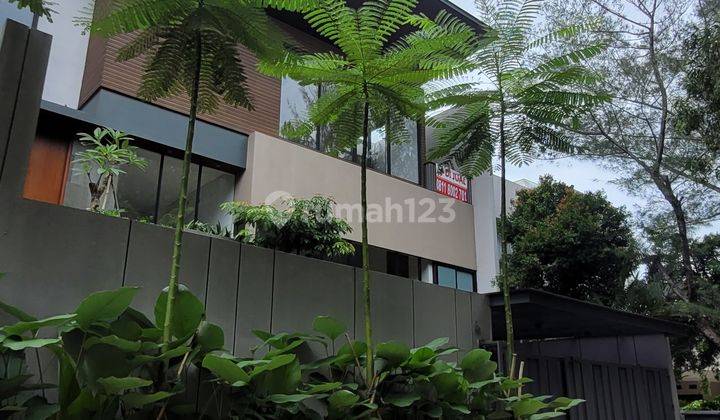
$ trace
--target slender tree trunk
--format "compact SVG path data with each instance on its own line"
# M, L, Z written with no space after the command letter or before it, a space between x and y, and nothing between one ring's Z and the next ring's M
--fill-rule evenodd
M178 287L178 281L182 252L182 241L187 199L187 194L191 159L197 113L202 52L202 35L198 30L195 43L196 52L193 85L190 100L190 108L184 157L175 229L172 262L168 288L168 293L163 332L163 352L167 351L171 336L175 298ZM198 7L202 8L204 1L200 0Z
M365 375L368 388L372 386L374 371L372 340L371 306L370 285L369 258L368 230L367 217L367 158L369 146L369 103L367 89L365 89L362 150L361 161L361 180L362 236L362 268L363 282L364 304L364 319L365 339L367 346L366 354L367 358Z
M501 244L500 279L503 294L506 334L506 368L508 377L514 373L510 371L514 354L514 332L512 311L510 299L510 288L508 272L508 248L506 231L507 223L506 186L506 141L504 129L505 106L502 102L500 114L500 124L499 128L500 134L501 188L500 240Z

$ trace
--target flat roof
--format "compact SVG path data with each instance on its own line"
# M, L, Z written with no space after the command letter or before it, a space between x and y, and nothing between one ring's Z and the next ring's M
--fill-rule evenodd
M441 10L445 10L468 25L475 30L478 34L482 34L486 32L487 27L484 23L474 16L453 3L449 0L419 0L414 12L418 14L423 14L434 19ZM268 14L273 17L302 31L322 39L320 35L303 19L302 14L298 13L268 9ZM348 7L359 8L366 0L347 0ZM406 34L408 29L401 28L395 38Z
M520 289L511 291L511 304L513 313L514 331L517 339L529 339L599 337L661 334L666 335L686 335L687 329L684 324L650 317L613 309L604 306L534 289ZM492 335L494 340L505 340L505 318L502 292L488 294L488 302L491 309L492 325Z

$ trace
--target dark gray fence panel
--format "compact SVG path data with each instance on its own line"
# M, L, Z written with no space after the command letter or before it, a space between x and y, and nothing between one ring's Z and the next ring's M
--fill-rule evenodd
M343 323L348 329L350 336L354 337L355 298L354 271L352 267L276 251L272 317L272 332L312 332L312 324L315 317L321 315L331 316ZM326 357L324 350L317 342L310 346L317 356Z
M423 345L439 337L448 337L450 341L450 345L457 345L456 330L455 293L454 289L442 287L427 283L413 282L414 294L414 325L415 337L414 341L416 346Z
M156 300L159 293L168 285L173 248L173 229L157 225L133 222L131 227L124 283L128 286L142 286L141 290L137 294L133 304L137 309L147 314L153 314ZM208 265L210 246L210 237L192 234L184 234L183 239L183 251L179 279L179 283L185 285L200 299L204 301L207 282Z
M209 258L207 289L205 301L208 320L219 325L225 333L225 348L232 350L234 346L234 339L233 334L235 330L236 316L235 312L236 307L240 261L240 244L234 241L218 238L212 238L210 244L210 260Z
M477 347L474 338L474 329L472 317L472 306L471 293L462 291L456 290L455 295L455 306L456 312L455 316L456 322L457 346L461 349L457 357L461 357L470 349Z
M373 325L373 341L377 343L394 340L412 344L413 338L412 287L413 280L371 271L371 309ZM356 268L355 273L355 332L357 338L364 341L364 304L362 284L362 270Z
M273 298L274 251L267 249L242 244L240 256L240 267L239 282L235 312L236 320L234 350L236 355L248 356L251 348L259 343L258 339L250 332L257 329L267 331L271 331L271 318Z

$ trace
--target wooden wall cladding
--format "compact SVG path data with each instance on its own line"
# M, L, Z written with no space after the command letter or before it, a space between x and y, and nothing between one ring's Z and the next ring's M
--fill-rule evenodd
M199 116L201 120L248 135L256 131L273 136L278 136L279 124L281 81L261 74L256 69L257 59L251 52L242 46L238 46L240 55L245 68L245 73L255 109L252 111L223 104L212 114L203 114ZM133 34L125 34L108 39L93 37L89 44L80 102L81 108L99 88L104 88L127 96L136 97L142 80L144 56L125 62L119 62L115 59L120 48L133 38ZM329 48L328 44L276 20L275 22L290 41L306 51L318 51ZM187 114L189 110L187 94L156 100L155 104L173 111Z

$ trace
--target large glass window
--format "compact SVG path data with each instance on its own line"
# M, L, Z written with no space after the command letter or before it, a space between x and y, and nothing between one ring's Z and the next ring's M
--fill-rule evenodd
M197 217L199 221L212 224L219 223L224 226L230 226L232 223L232 217L220 210L220 205L225 202L232 201L234 196L235 177L231 174L206 166L202 168L200 182L200 193Z
M157 181L159 178L160 164L162 157L160 154L142 149L137 149L138 155L146 160L148 164L144 170L134 167L126 169L125 173L120 175L117 180L117 207L124 210L124 215L130 218L152 221L155 214L155 206L157 191Z
M281 133L301 121L306 121L308 117L308 106L318 98L318 87L313 85L307 86L303 86L299 83L291 78L286 77L282 79L281 86L280 125ZM316 148L317 141L316 137L317 133L313 132L309 134L292 139L306 146Z
M409 137L402 142L393 142L390 146L390 162L391 174L398 177L417 183L419 182L419 176L418 172L419 168L418 144L417 135L417 124L412 121L407 121L406 126Z
M174 225L177 217L178 200L183 161L173 157L165 156L163 163L160 191L158 203L157 223L164 225ZM189 176L185 219L189 221L195 219L196 213L196 199L199 170L199 166L192 162Z
M106 210L122 210L122 216L165 225L173 225L176 218L182 166L182 159L143 149L137 149L138 155L147 161L147 168L141 169L132 167L122 168L124 172L116 176L112 190L109 192L102 208ZM186 210L186 221L197 220L210 224L220 223L224 227L232 227L232 218L219 209L220 204L234 199L235 175L212 167L191 163ZM88 176L77 163L73 162L68 175L63 204L70 207L85 209L89 208L91 199ZM83 150L83 145L75 141L72 148L73 155Z
M406 124L408 136L402 141L388 145L384 127L380 127L372 130L370 137L369 161L368 166L373 169L399 177L415 183L419 182L419 170L418 135L416 122L408 120ZM306 121L308 108L310 104L323 94L323 87L313 86L303 86L288 77L282 79L281 90L280 126L281 132L287 132L287 127L291 126L299 121ZM327 127L321 127L309 134L292 136L292 140L330 155L344 159L358 162L362 152L362 148L360 144L353 150L344 151L338 150L332 131Z
M471 292L475 291L475 277L473 273L462 269L457 268L436 263L435 266L435 282L441 286L453 288L460 290Z

